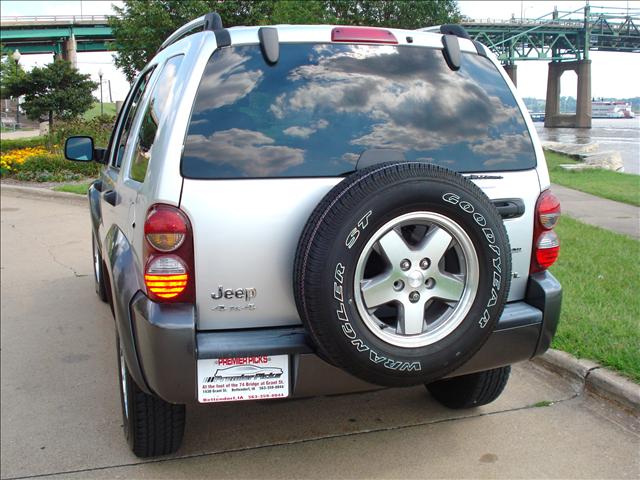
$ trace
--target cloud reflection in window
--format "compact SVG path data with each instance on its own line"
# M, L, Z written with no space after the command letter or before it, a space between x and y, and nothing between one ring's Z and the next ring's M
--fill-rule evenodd
M232 167L238 171L240 176L257 177L277 175L281 172L291 167L302 164L304 160L304 150L285 146L274 145L275 141L271 138L259 132L234 128L229 130L219 131L208 137L201 135L191 135L186 139L190 146L190 154L202 161L209 162L220 166L224 165ZM215 152L215 156L211 156L211 152Z

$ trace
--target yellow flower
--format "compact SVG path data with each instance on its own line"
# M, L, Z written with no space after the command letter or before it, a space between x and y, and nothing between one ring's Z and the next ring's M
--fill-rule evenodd
M15 166L23 163L28 159L35 156L46 154L47 150L42 147L26 147L28 148L17 149L4 153L0 154L0 168L1 168L10 172L15 170Z

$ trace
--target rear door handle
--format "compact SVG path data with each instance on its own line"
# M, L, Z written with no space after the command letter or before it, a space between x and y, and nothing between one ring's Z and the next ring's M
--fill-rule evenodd
M109 190L109 191L104 192L103 197L104 201L108 203L113 206L116 206L117 204L118 197L117 192L113 190Z
M497 209L503 219L508 219L517 218L521 216L525 213L525 205L523 200L518 198L512 198L508 199L496 199L491 201Z

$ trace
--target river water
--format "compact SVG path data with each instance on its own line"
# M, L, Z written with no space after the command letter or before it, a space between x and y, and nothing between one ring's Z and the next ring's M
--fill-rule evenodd
M542 142L549 141L567 143L574 143L583 144L593 142L599 143L599 152L612 151L619 151L624 164L624 169L626 173L640 174L640 116L633 119L592 119L592 129L564 128L545 128L542 122L535 123L538 134Z

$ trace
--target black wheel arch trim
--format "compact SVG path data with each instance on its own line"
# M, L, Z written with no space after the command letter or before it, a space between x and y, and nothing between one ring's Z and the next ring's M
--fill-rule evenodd
M90 214L93 232L97 239L99 239L99 227L102 221L100 200L101 200L102 180L94 180L89 187L87 195L89 200ZM100 242L98 242L98 248L101 250Z
M123 232L114 224L106 234L103 256L109 278L113 311L117 330L122 346L126 363L130 374L138 386L146 393L152 393L148 386L141 368L137 350L134 331L130 313L130 304L137 292L145 288L141 283L142 276L136 265L134 252Z

